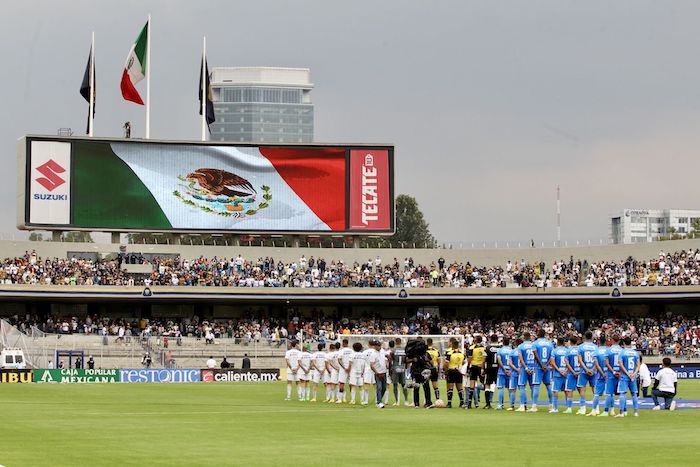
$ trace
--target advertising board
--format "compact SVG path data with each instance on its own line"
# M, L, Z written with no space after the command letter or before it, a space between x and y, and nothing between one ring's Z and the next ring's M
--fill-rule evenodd
M122 369L119 371L120 375L120 381L124 383L176 383L201 382L201 369L183 369L185 368L169 369L164 368L158 369L142 369Z
M10 384L21 383L32 383L32 369L2 369L0 372L0 383L6 383Z
M33 381L40 383L112 383L119 382L119 370L115 369L33 369Z
M394 229L393 146L305 145L247 145L224 143L207 143L28 136L19 142L18 227L22 229L140 231L165 232L316 233L392 234Z
M267 382L280 380L280 369L203 369L201 372L201 380L204 382Z

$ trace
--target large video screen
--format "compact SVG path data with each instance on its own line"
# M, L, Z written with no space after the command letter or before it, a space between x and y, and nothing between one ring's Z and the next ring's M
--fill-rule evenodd
M18 226L23 229L145 231L266 233L350 233L387 234L394 231L393 174L393 147L389 146L273 145L245 145L75 138L25 137L18 144L20 171Z

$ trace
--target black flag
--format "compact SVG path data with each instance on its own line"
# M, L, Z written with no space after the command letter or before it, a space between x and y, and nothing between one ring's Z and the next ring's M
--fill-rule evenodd
M91 69L93 65L93 50L91 46L88 60L83 79L81 84L80 91L81 96L90 104L90 94L92 91L93 99L93 119L95 114L96 100L95 86L96 84L96 75L93 75L93 85L91 90L90 81L90 75ZM91 133L90 132L90 117L88 114L87 134Z
M200 67L199 94L199 115L202 115L202 107L203 91L202 80L205 79L205 84L204 88L206 91L206 121L208 126L216 121L215 116L211 90L210 77L207 63L203 57L204 67ZM207 75L204 78L203 74Z

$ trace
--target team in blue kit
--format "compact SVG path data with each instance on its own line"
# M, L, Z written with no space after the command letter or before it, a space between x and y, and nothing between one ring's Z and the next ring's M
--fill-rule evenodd
M627 395L631 394L634 416L638 416L638 386L637 381L641 360L629 337L622 339L619 335L612 336L613 346L595 345L592 331L585 332L581 343L576 335L568 338L559 337L554 341L549 339L544 330L539 330L533 343L528 332L523 333L523 338L512 341L505 337L496 357L497 367L498 409L520 412L536 412L541 383L545 385L550 413L559 413L560 393L565 393L565 413L573 414L574 392L579 394L577 415L623 417L627 415ZM587 413L587 392L589 386L592 392L592 410ZM619 396L619 413L615 414L615 396ZM504 406L506 389L509 394L509 407ZM519 407L515 409L516 391L519 395ZM604 395L604 411L600 411L601 399ZM530 386L530 398L528 402L527 386Z

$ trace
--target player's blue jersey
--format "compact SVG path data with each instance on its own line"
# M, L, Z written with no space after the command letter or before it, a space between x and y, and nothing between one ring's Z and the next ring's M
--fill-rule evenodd
M600 367L604 372L607 371L606 368L605 362L608 356L608 347L604 345L602 346L598 346L596 353L596 357L598 361L598 363Z
M509 365L511 357L512 349L510 346L503 346L497 350L497 356L499 356L502 363L504 367L510 369ZM498 370L498 375L504 375L505 373L503 369L499 365Z
M534 368L536 362L534 354L535 352L532 342L528 341L521 344L517 348L525 363L525 366L530 369Z
M569 353L567 347L556 347L553 351L554 363L555 367L560 370L565 371L567 370L566 363ZM557 371L553 372L554 377L559 378L565 378Z
M607 360L612 368L614 373L620 372L620 355L624 349L619 345L615 344L608 348L608 353Z
M552 355L553 347L553 343L545 338L538 338L533 344L534 349L538 356L541 363L546 367L548 367L548 362Z
M636 370L639 359L639 354L634 349L628 348L622 351L620 355L620 365L624 367L629 374L630 374ZM621 372L620 379L629 381L631 379L623 372Z
M578 373L581 369L581 367L578 359L579 353L579 346L570 346L568 352L569 364L574 371Z
M597 346L591 342L585 342L579 345L579 352L583 361L584 367L589 370L595 369L595 362L597 350Z
M519 358L520 352L519 348L515 348L511 350L510 358L510 362L515 368L519 369L520 367L520 363Z

